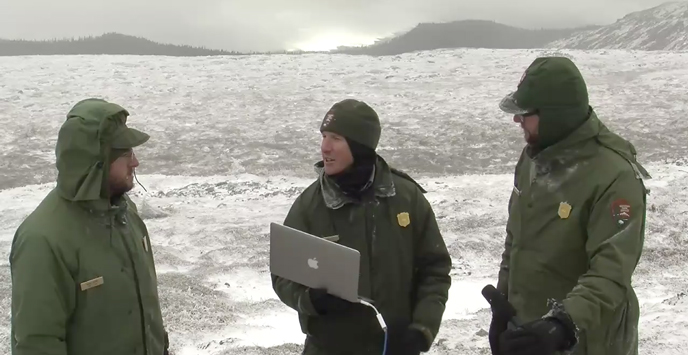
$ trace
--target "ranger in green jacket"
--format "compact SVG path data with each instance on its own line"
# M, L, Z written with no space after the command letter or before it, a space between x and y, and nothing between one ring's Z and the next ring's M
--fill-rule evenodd
M562 57L543 57L535 60L525 71L516 91L506 96L500 104L501 110L515 115L513 120L521 124L527 144L516 166L513 191L510 198L505 248L502 258L497 289L507 296L524 325L516 330L507 330L506 318L494 314L490 331L490 341L493 353L502 355L521 354L632 355L638 353L639 304L631 282L632 275L640 259L644 241L647 191L642 180L650 176L636 160L636 152L632 144L613 133L601 122L588 102L587 87L581 74L572 61Z
M296 199L283 224L320 237L338 236L338 243L358 250L361 255L359 286L359 295L372 301L388 325L387 355L417 354L430 348L439 330L451 281L450 276L451 260L431 207L424 195L425 191L406 174L392 168L375 152L381 131L378 114L365 103L350 98L335 104L327 113L320 128L322 135L321 153L323 160L315 164L319 177ZM326 290L312 289L283 278L272 275L274 291L284 303L298 312L302 331L307 334L303 354L379 355L383 352L384 335L371 308L358 303L352 303L328 294Z
M128 112L120 106L98 99L87 99L76 104L69 113L59 132L56 147L57 185L19 227L13 239L10 254L12 285L11 330L11 351L13 355L122 355L162 355L166 353L166 337L158 297L156 272L148 232L126 192L133 188L133 174L138 162L131 149L149 140L149 135L126 126Z

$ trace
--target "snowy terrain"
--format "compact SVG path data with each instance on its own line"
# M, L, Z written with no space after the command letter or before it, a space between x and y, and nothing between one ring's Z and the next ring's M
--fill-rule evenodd
M675 51L688 49L688 1L671 1L649 9L630 13L614 23L595 30L580 32L569 37L552 42L547 47L557 48L580 49L622 49L645 50L666 50Z
M512 168L523 144L519 128L496 108L500 98L515 87L524 69L536 56L550 52L537 50L445 50L379 58L333 55L184 58L144 57L0 57L0 209L0 353L9 353L9 277L7 255L15 228L54 185L54 149L56 133L68 109L77 101L92 95L109 99L131 109L130 125L151 133L151 141L136 151L141 162L138 178L148 191L138 186L132 193L150 229L157 262L164 316L171 335L172 351L178 355L255 354L299 354L303 340L295 313L279 302L271 288L268 267L268 223L282 221L294 197L313 180L312 165L319 156L318 124L331 104L348 96L365 100L380 112L383 128L380 153L394 165L411 173L426 189L454 260L453 280L447 312L432 354L489 354L486 333L490 313L479 291L486 283L495 283L512 177ZM640 354L684 354L688 344L687 252L685 231L688 227L687 130L685 88L688 77L688 53L604 51L566 51L578 63L590 86L590 97L602 120L635 143L651 175L646 248L634 282L642 303Z

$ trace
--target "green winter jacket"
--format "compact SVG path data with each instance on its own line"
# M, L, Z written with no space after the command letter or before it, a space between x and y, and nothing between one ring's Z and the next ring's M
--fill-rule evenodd
M506 241L499 274L498 289L506 295L523 321L531 321L548 313L548 299L560 302L578 329L579 341L573 353L577 355L591 354L620 355L638 354L639 303L631 283L631 278L641 255L644 239L646 204L646 191L642 179L650 176L635 159L636 153L632 145L607 129L590 108L590 117L570 135L532 157L526 147L516 166L514 186L510 199Z
M319 165L319 178L297 198L284 221L285 225L322 237L339 235L338 243L358 250L361 255L359 295L372 300L388 324L407 324L422 331L429 347L437 335L445 308L451 281L450 277L451 259L435 219L434 213L421 188L407 175L389 167L379 156L373 185L374 197L358 203L344 195L324 173ZM321 316L315 311L304 286L273 275L272 279L275 292L284 303L298 312L302 331L310 337L324 351L331 354L335 348L340 353L349 352L379 354L383 343L382 332L370 307L356 304L350 313L343 315ZM319 353L308 349L307 353Z
M111 204L108 198L100 197L110 165L99 162L108 160L99 138L106 142L114 121L122 119L124 109L114 104L94 100L85 101L74 107L60 132L56 150L58 177L57 185L19 227L12 243L10 257L12 284L11 329L11 354L16 355L122 355L163 355L165 332L158 298L156 272L148 232L133 203L126 195Z

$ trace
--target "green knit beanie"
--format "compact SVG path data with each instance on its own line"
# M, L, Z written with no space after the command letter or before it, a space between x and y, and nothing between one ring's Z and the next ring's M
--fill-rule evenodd
M376 112L364 102L353 99L346 99L333 105L324 118L321 124L320 131L326 131L338 134L361 144L374 150L377 148L381 133L381 128L379 118Z

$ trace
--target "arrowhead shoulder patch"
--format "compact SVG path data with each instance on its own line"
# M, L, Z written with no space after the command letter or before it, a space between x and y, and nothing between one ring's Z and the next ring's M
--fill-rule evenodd
M619 226L623 226L631 219L632 215L632 211L630 203L625 199L621 198L613 201L611 205L611 211L612 217Z

